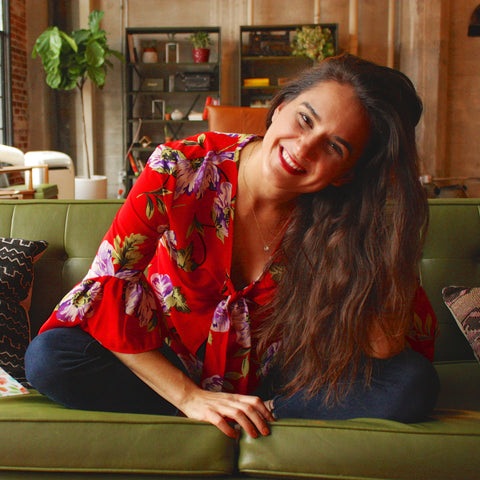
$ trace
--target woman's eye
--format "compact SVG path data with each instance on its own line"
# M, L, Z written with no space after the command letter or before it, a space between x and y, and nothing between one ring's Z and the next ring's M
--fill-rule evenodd
M302 127L312 127L312 122L309 116L303 113L299 113L299 122Z
M343 157L343 151L339 145L334 142L328 142L327 145L328 148L331 153L338 155L342 157Z

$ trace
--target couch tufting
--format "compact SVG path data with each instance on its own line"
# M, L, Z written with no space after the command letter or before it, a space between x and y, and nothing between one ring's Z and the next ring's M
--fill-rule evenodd
M83 479L232 478L265 478L474 480L480 477L480 365L475 361L472 351L442 300L441 289L449 285L480 286L480 199L430 200L431 221L420 269L421 281L439 318L440 334L437 342L435 364L442 382L442 393L433 416L420 423L405 425L396 422L364 418L345 421L286 420L275 422L268 437L252 439L244 435L235 443L211 425L178 417L109 413L69 410L55 404L32 390L30 394L0 398L0 479ZM36 265L31 312L32 336L36 333L61 296L85 274L103 235L121 204L118 200L75 201L49 200L15 201L0 201L0 236L49 241L49 247Z

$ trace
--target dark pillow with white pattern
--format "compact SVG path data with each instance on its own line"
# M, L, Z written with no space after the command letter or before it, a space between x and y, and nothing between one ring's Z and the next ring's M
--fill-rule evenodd
M41 256L49 244L45 241L34 241L0 237L0 367L21 383L26 383L24 367L24 355L30 340L30 332L29 313L34 275L34 264Z
M480 363L480 287L471 288L455 286L443 288L442 292L445 303L454 317L459 327L472 348L476 358Z

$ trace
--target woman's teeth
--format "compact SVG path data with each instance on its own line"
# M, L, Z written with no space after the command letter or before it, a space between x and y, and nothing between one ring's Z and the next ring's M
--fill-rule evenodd
M299 172L304 172L306 171L297 165L291 158L288 153L284 148L282 151L282 156L286 163L293 169Z

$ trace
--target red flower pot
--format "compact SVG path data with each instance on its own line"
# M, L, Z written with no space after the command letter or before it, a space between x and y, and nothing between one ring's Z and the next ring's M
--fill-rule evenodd
M193 58L195 63L203 63L208 62L209 59L210 49L206 48L195 48L197 49L193 49Z

